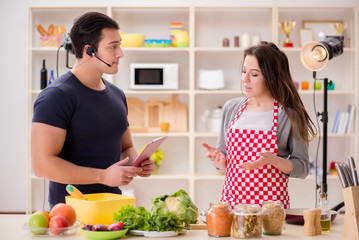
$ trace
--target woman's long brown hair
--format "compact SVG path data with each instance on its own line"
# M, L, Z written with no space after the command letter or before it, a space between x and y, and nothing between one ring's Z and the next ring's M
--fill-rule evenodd
M315 138L317 134L317 129L308 114L293 82L289 68L289 62L287 56L273 43L263 41L259 44L251 47L245 50L244 54L244 58L248 55L252 55L256 57L260 68L265 80L266 87L282 107L288 116L291 122L293 133L294 131L294 120L298 121L300 137L307 142L308 142Z

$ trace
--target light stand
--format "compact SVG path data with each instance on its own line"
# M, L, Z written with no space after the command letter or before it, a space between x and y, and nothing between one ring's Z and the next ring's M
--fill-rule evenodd
M323 112L319 113L316 114L322 118L320 119L323 123L323 155L322 176L322 189L323 193L327 193L327 144L328 114L327 105L328 107L328 86L332 86L332 81L328 81L328 78L321 79L317 79L316 76L316 71L313 71L313 79L316 80L322 80L324 81L323 88L324 86L323 99Z
M317 80L316 75L316 71L321 70L325 67L330 59L343 53L343 44L344 36L327 36L323 42L308 42L303 48L301 52L301 59L302 63L305 67L313 72L313 76L314 80ZM328 84L329 86L333 83L327 79L329 78L319 79L324 81L323 87L324 93L324 104L322 113L317 114L321 116L321 120L323 123L323 163L322 170L323 168L322 177L322 192L327 194L327 150L328 112L327 108L328 94Z

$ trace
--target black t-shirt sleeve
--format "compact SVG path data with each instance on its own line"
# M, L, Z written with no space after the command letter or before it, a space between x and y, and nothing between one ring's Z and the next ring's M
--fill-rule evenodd
M41 92L36 100L34 104L34 111L33 118L32 122L38 122L42 123L61 128L67 130L69 122L71 118L73 107L73 103L71 103L71 99L67 96L66 96L62 90L58 88L52 87L53 88L48 88Z

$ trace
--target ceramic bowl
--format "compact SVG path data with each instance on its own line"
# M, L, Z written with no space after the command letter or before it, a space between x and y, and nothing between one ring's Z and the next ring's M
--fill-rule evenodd
M144 34L130 33L120 33L122 39L121 46L122 47L141 47L144 41L145 37L145 35Z

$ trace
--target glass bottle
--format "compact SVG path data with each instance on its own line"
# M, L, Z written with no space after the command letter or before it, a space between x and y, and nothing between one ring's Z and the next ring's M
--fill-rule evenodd
M331 215L330 210L328 207L327 197L326 193L325 193L321 191L319 194L318 204L318 208L320 208L322 212L321 211L320 225L321 223L322 231L325 232L330 232L331 222Z
M49 85L50 85L55 81L54 74L53 70L52 69L51 72L49 80Z
M43 61L42 68L40 73L41 79L40 84L41 89L43 89L47 87L47 70L45 66L46 65L45 63L45 59L43 59Z
M233 217L233 213L229 203L225 202L214 202L210 204L210 208L207 212L206 217L207 218L208 234L213 237L229 237L231 234L231 228Z

